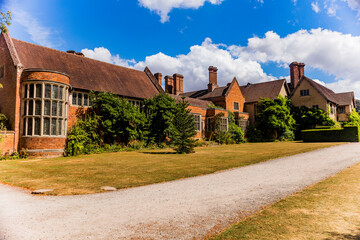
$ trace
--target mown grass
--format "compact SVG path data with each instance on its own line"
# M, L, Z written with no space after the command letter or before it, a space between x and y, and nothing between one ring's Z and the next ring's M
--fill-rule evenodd
M47 188L54 189L53 195L85 194L101 192L101 186L111 186L120 189L168 181L211 173L227 169L244 166L276 158L336 145L341 143L310 143L288 142L278 142L274 143L250 143L235 145L196 148L196 153L188 155L177 155L171 149L137 152L124 152L51 159L32 159L0 162L0 181L9 184L33 190Z
M346 239L351 240L360 239L360 163L354 166L345 170L330 178L308 188L273 205L237 224L232 226L217 236L212 239L249 239L253 240L260 239L323 239L329 240Z

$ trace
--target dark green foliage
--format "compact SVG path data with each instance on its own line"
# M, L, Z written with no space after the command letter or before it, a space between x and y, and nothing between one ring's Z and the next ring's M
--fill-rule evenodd
M83 118L78 119L77 123L71 129L68 134L66 151L66 155L70 155L72 156L82 154L87 154L94 153L100 147L102 142L99 133L99 128L100 122L99 124L100 117L95 115L93 116L88 115L84 115Z
M278 139L281 134L288 130L292 130L295 123L295 121L291 114L291 108L290 110L291 102L289 99L286 99L280 96L276 100L271 100L266 98L259 101L257 107L257 123L256 128L261 131L264 138L270 140Z
M4 130L9 129L9 124L8 119L5 115L0 113L0 130Z
M248 141L251 142L262 142L264 141L262 131L253 126L248 126L246 132L246 136Z
M146 130L147 128L146 123L147 123L145 114L141 112L139 107L134 106L125 99L111 93L98 93L94 98L92 107L94 111L100 118L99 126L101 130L103 136L104 142L109 144L116 143L123 143L127 144L131 140L144 140L147 134Z
M351 113L348 116L348 121L346 123L347 126L359 126L360 124L360 115L356 111L354 108Z
M318 125L323 126L334 126L335 122L329 117L328 113L324 112L322 109L308 108L304 106L300 107L293 107L292 109L292 113L294 118L296 122L295 129L295 138L297 139L301 139L301 131L305 129L310 129L314 128Z
M360 126L347 126L342 129L319 129L303 130L302 133L302 137L304 142L359 142L360 134L359 135L360 130Z
M228 127L228 131L230 135L232 142L238 143L237 144L246 142L244 136L244 134L240 126L237 125L235 119L235 114L233 113L234 112L228 111L228 122L229 126Z
M280 141L291 141L295 140L295 136L294 132L290 130L286 130L279 138Z
M236 142L232 139L232 138L231 134L229 132L225 131L218 131L214 133L214 139L217 143L222 144L232 144Z
M354 100L356 101L356 110L359 114L360 112L360 100L358 99Z
M176 102L172 97L167 94L159 94L153 98L145 100L145 108L144 110L147 117L148 123L149 132L148 137L148 143L154 143L158 144L164 142L169 134L169 129L171 125L173 119L176 112Z
M175 146L174 150L178 153L186 153L186 154L194 152L195 142L196 142L193 137L196 135L194 117L190 114L190 110L186 108L190 105L188 104L183 97L183 100L176 104L176 112L173 119L169 129L171 143Z

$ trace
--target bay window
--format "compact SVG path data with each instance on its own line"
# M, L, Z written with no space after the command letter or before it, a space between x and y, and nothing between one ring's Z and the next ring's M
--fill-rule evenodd
M23 100L23 122L22 127L24 136L66 136L67 123L68 95L68 86L60 83L46 82L32 82L24 83Z

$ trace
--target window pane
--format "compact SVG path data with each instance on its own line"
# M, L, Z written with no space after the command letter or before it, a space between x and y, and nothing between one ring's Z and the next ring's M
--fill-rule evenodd
M84 106L88 106L88 95L86 94L84 94Z
M80 93L78 93L78 105L81 106L82 106L82 94Z
M29 105L28 108L28 115L31 116L33 115L33 100L30 100L28 104Z
M57 99L58 97L58 86L54 85L52 87L52 99Z
M59 99L61 99L62 101L63 97L63 91L64 87L60 87L59 92Z
M28 121L28 131L27 135L31 136L32 134L32 118L29 118Z
M51 94L50 96L51 90L51 85L47 84L45 86L45 98L50 98Z
M51 135L56 135L56 119L52 119L51 122Z
M35 103L35 115L41 115L41 101L39 100L38 99Z
M48 115L49 117L50 113L50 100L49 102L48 100L44 102L44 115Z
M75 105L76 105L77 99L77 95L74 91L72 94L72 104Z
M26 118L24 118L23 123L23 135L26 135Z
M63 103L59 102L58 115L59 116L63 116Z
M50 135L50 119L48 118L44 118L43 133L45 135Z
M57 116L57 103L58 102L54 101L52 103L52 116Z
M60 118L58 121L58 135L62 135L62 121Z
M93 105L92 104L91 98L89 96L89 106Z
M34 135L40 135L40 118L36 118L35 121L35 130L34 128L35 132L34 130Z
M36 84L36 96L37 98L41 98L42 96L42 84Z
M27 102L29 101L24 101L24 114L26 117L27 113Z
M29 87L30 85L29 92L29 97L32 98L34 97L34 84L30 84Z
M28 86L26 83L25 88L24 94L25 92L24 98L27 98L28 96Z

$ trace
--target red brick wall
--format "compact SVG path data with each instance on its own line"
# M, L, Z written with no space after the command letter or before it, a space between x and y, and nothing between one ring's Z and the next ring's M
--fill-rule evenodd
M235 83L232 88L231 90L226 97L226 109L231 111L234 112L242 112L244 111L243 106L244 108L244 102L245 100L240 89L239 85ZM239 110L235 110L234 107L234 102L238 102L239 104Z
M65 150L66 138L62 137L21 137L20 142L20 149L22 150L26 150L30 151L28 152L30 156L59 156L63 155L63 151L55 151L51 152L50 150ZM43 151L43 150L47 150L48 151Z
M28 72L26 71L22 73L21 79L22 81L31 80L37 80L52 81L69 85L69 77L63 74L54 72L40 71Z
M9 118L10 128L9 130L15 130L16 100L16 88L17 70L12 61L9 52L4 39L2 35L0 38L0 67L4 65L4 77L0 78L0 82L3 86L3 88L0 88L0 112L4 114Z
M0 132L0 155L9 154L13 153L14 151L14 142L15 132L13 131L3 131L5 132Z

